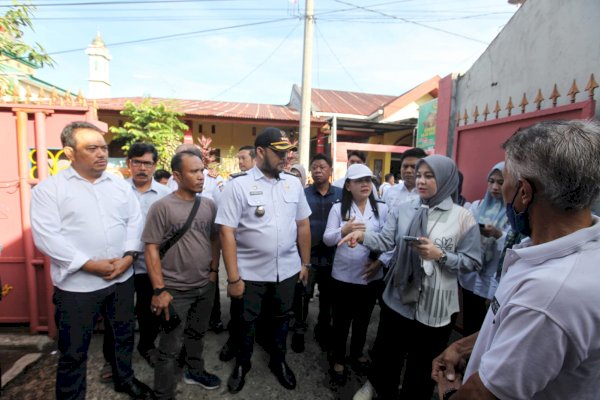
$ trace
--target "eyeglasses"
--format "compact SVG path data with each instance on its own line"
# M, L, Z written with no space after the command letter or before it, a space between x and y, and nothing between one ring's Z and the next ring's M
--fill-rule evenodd
M132 159L131 162L132 166L138 167L143 166L146 168L150 168L154 166L155 164L154 162L137 160L138 159Z

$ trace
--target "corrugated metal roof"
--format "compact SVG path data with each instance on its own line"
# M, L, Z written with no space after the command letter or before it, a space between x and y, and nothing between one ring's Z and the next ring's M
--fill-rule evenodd
M397 96L384 95L334 90L317 89L313 89L311 99L314 111L343 114L368 116L372 114L380 108L397 98Z

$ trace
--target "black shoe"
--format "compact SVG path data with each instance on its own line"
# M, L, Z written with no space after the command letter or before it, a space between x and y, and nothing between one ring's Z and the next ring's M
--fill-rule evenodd
M211 321L209 324L209 330L213 331L215 334L219 334L223 332L225 329L225 328L222 322L220 320L218 321Z
M138 380L134 376L134 378L123 386L115 387L116 392L125 393L133 399L154 400L156 399L154 392L146 385Z
M233 371L228 380L227 384L229 392L233 394L237 393L243 389L245 382L245 377L249 370L250 370L251 366L246 367L241 364L236 364Z
M227 341L223 346L219 354L219 359L224 362L227 362L231 360L236 356L237 352Z
M296 385L296 381L295 376L293 372L284 360L279 362L270 362L269 367L274 374L277 378L280 384L285 388L290 390L295 389Z
M371 367L371 362L368 360L362 361L357 358L353 358L350 362L350 364L352 369L356 374L357 375L362 376L366 376L369 371Z
M295 353L303 353L305 349L304 335L299 333L295 333L292 335L291 348Z
M347 381L347 376L346 369L345 369L341 371L335 371L332 367L329 372L330 374L330 379L331 377L330 383L332 387L341 387L345 385Z

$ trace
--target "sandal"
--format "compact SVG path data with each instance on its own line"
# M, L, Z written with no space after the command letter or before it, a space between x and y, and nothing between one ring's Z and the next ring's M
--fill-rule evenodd
M100 382L105 383L107 383L112 382L113 376L112 367L109 363L105 362L101 370L100 375Z

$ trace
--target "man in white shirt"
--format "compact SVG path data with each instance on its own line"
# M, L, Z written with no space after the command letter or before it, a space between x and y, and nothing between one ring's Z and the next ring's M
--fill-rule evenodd
M480 332L455 342L432 362L432 376L438 383L440 398L457 400L466 399L567 399L596 400L600 391L600 301L598 260L600 256L600 219L591 213L591 206L600 193L600 126L596 121L546 121L517 132L504 145L506 160L502 190L507 207L507 216L513 230L530 238L506 252L501 280ZM468 362L461 385L462 370L468 357Z
M138 200L128 184L119 177L107 173L108 149L101 130L88 122L74 122L64 127L61 136L64 152L71 162L71 166L37 185L32 191L31 214L33 235L36 247L51 258L51 274L55 290L53 298L58 335L59 356L56 385L56 399L85 399L87 354L96 318L102 312L106 317L115 340L113 374L115 389L137 399L154 399L153 391L135 378L131 364L134 339L134 285L132 265L141 247L142 216Z
M403 152L401 159L401 168L400 172L402 180L398 184L391 187L382 194L382 199L391 211L398 205L411 200L415 199L419 197L415 187L416 179L416 172L415 167L418 160L428 155L420 148L413 148Z

